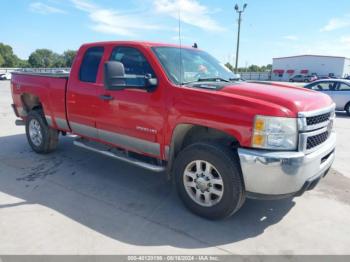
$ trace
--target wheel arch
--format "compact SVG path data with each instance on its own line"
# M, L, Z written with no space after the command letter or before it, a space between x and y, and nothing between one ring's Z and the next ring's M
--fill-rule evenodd
M345 102L344 110L346 110L347 107L350 106L350 102L349 100L346 104Z
M347 104L346 102L343 111L344 109L349 116L350 116L350 101L347 102Z
M43 109L43 106L39 96L34 95L29 93L25 93L21 95L21 99L24 111L25 111L27 115L30 111L37 109Z
M190 124L182 123L184 124L179 124L173 129L170 145L169 147L166 147L165 151L166 157L168 161L167 170L168 175L170 177L173 166L174 161L177 156L179 152L187 146L194 143L202 141L219 141L222 143L226 143L234 148L239 147L239 140L234 136L224 131L214 128L207 126L194 124Z

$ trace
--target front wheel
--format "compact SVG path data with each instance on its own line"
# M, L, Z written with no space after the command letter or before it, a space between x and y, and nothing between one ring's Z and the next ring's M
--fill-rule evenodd
M28 142L33 150L37 153L42 154L46 154L51 152L55 150L57 146L58 142L58 131L49 127L44 118L42 111L36 110L29 112L29 113L26 119L26 134Z
M221 219L229 216L238 211L243 204L245 199L244 192L244 188L237 154L231 148L218 144L206 142L207 143L197 143L189 146L180 152L175 162L174 174L179 195L186 207L196 214L209 219Z
M350 102L345 106L345 110L348 116L350 116Z

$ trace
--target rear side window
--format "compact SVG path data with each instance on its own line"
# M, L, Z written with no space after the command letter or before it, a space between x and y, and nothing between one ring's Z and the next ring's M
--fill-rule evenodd
M104 49L103 47L92 47L87 50L84 56L83 61L80 68L80 75L79 77L80 81L84 82L88 82L95 83L96 81L98 71L101 60L103 55Z
M350 85L348 85L344 83L339 83L339 85L338 90L341 91L350 91Z

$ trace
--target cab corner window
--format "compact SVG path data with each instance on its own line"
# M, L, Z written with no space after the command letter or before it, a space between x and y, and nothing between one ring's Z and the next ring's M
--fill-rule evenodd
M80 69L79 79L83 82L88 82L95 83L97 78L97 75L100 63L103 55L104 49L103 47L90 47L86 52L83 59Z

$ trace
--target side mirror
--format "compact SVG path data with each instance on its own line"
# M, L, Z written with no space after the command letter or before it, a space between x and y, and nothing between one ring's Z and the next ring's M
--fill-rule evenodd
M122 90L127 88L132 89L141 89L146 90L150 92L154 91L158 84L157 78L152 78L152 75L149 74L145 75L137 75L125 74L124 64L114 61L107 61L104 66L104 80L105 88L109 90Z
M145 86L149 93L150 92L154 91L154 90L158 85L158 79L156 78L152 78L152 75L148 74L145 77Z
M115 90L121 90L125 88L126 86L126 82L124 66L122 63L114 61L109 61L105 63L104 68L104 81L105 87L106 89Z

